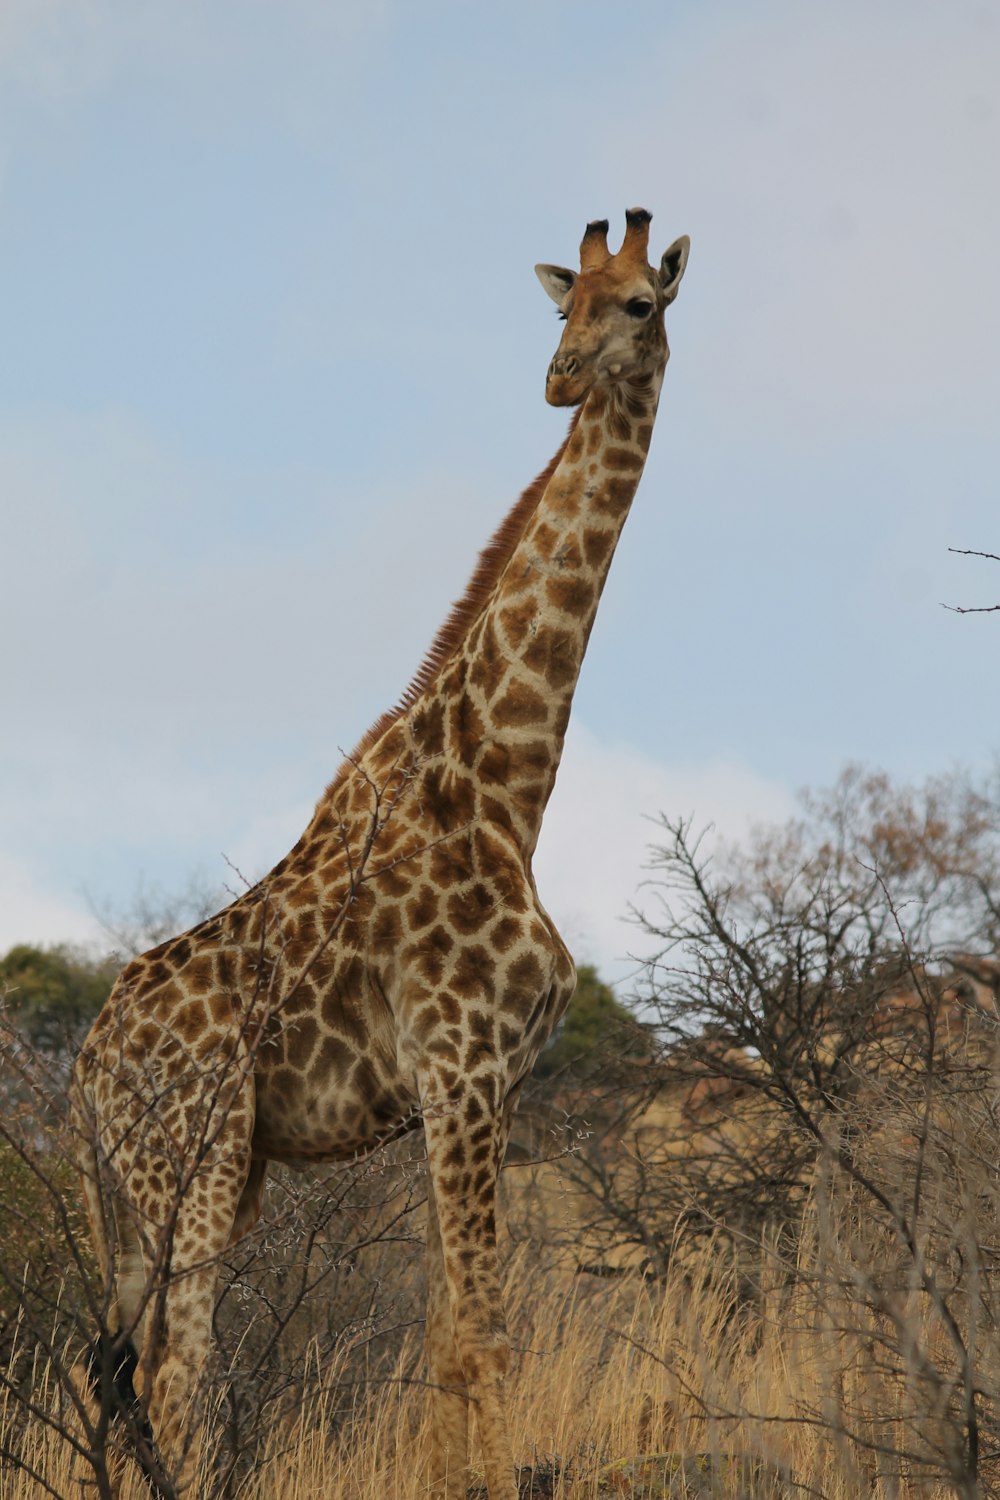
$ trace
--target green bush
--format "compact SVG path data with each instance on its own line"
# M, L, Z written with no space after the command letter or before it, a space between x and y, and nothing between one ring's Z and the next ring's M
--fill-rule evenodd
M65 944L44 948L19 943L0 960L0 994L16 1027L33 1046L49 1055L76 1049L110 992L118 967L109 959L95 960Z
M557 1074L588 1072L595 1066L605 1064L609 1054L622 1058L640 1058L648 1055L651 1049L651 1036L629 1009L618 1000L610 986L601 980L594 966L586 964L578 966L576 989L559 1026L535 1064L535 1077L552 1077Z

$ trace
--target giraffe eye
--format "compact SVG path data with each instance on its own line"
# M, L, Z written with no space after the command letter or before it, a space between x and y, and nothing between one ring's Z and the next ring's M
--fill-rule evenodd
M643 298L633 298L626 304L625 309L627 315L638 320L643 320L649 317L654 308L652 302Z

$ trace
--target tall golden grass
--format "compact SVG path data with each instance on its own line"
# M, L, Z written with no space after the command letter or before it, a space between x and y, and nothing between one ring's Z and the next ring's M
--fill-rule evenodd
M917 1405L908 1373L887 1356L870 1315L831 1293L818 1259L792 1282L777 1274L783 1258L762 1245L755 1298L746 1298L746 1261L739 1269L720 1246L710 1245L660 1283L628 1275L604 1280L570 1275L563 1266L544 1270L524 1247L515 1252L508 1266L508 1301L514 1356L511 1384L512 1441L520 1464L558 1466L557 1495L582 1496L629 1491L627 1461L639 1455L671 1455L659 1473L683 1473L682 1460L700 1454L720 1496L779 1492L746 1487L747 1464L756 1461L764 1474L795 1476L792 1493L850 1500L864 1494L875 1500L932 1500L956 1493L945 1479L898 1456L914 1452ZM394 1366L351 1388L355 1395L345 1410L343 1368L334 1361L311 1386L314 1398L275 1424L267 1448L239 1489L240 1500L413 1500L423 1496L424 1393L419 1329L411 1331ZM9 1407L0 1404L0 1445L16 1444L23 1469L9 1463L0 1488L4 1500L81 1496L69 1444L36 1416L24 1426ZM57 1412L61 1397L49 1373L40 1366L34 1388L39 1411ZM147 1500L148 1492L132 1470L123 1478L121 1500ZM213 1493L207 1471L203 1494Z

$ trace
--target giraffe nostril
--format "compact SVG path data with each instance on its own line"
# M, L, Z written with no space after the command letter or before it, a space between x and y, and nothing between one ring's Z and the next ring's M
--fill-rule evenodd
M551 362L548 371L549 378L560 376L571 376L579 369L579 359L575 356L569 356L555 356Z

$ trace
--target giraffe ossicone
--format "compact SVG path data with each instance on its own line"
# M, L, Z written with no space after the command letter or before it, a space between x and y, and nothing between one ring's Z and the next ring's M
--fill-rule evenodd
M668 353L663 315L683 277L690 242L675 240L655 269L647 261L650 214L630 209L623 245L611 255L606 220L590 224L582 240L580 272L540 264L536 273L566 321L545 382L549 403L577 406L561 449L503 520L407 692L370 730L330 783L301 839L275 869L222 912L128 964L81 1051L71 1087L71 1111L97 1254L115 1288L115 1359L134 1340L155 1450L145 1437L136 1449L154 1491L161 1463L188 1478L196 1460L188 1443L199 1372L209 1350L219 1257L259 1216L268 1162L341 1161L419 1125L425 1133L428 1167L428 1294L426 1344L431 1392L430 1488L446 1500L466 1494L470 1407L475 1410L490 1500L512 1500L516 1487L503 1390L508 1354L496 1243L496 1186L518 1090L570 999L576 978L571 956L537 896L531 861L561 755L573 694L604 582L645 463Z

